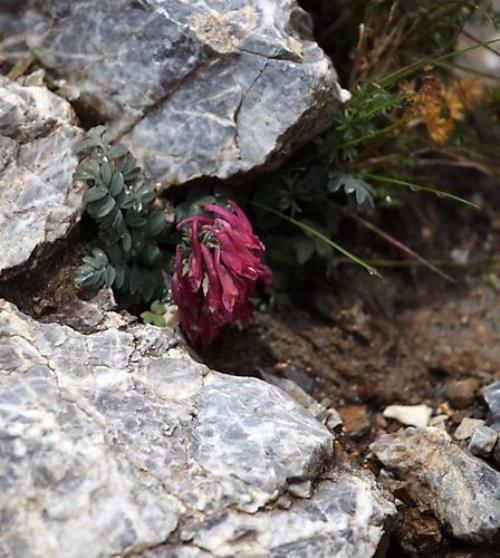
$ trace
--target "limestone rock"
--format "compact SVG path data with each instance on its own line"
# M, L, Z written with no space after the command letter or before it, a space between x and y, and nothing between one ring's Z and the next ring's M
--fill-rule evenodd
M64 325L36 323L7 302L0 301L0 553L1 557L80 558L84 548L86 558L136 555L162 557L206 558L250 555L365 558L373 556L383 534L384 519L395 511L367 472L337 470L324 475L333 465L333 435L281 390L256 379L221 375L192 360L180 345L172 330L133 325L122 331L113 327L86 336ZM280 509L276 502L292 492L305 498L291 499L289 509Z
M384 417L393 419L403 424L411 426L423 427L428 425L433 410L425 404L419 405L393 405L389 406L384 410L383 415Z
M484 425L476 429L472 436L468 447L469 451L475 455L486 458L488 458L492 453L499 437L498 432L488 426Z
M83 188L73 184L72 176L79 160L73 152L74 143L81 137L81 130L77 127L74 114L69 104L43 87L25 87L0 76L0 275L25 263L37 248L64 237L83 211Z
M500 431L500 381L497 381L484 388L483 392L484 398L487 404L489 411L489 418L492 425L496 425Z
M143 167L155 178L167 184L182 183L202 176L224 178L263 167L270 168L297 146L305 143L328 125L343 95L331 63L312 38L310 17L292 0L205 0L198 2L179 0L115 0L111 2L92 0L73 2L57 0L29 0L23 16L27 32L26 41L33 56L55 76L66 80L62 90L79 91L81 105L90 106L132 150Z
M383 435L371 445L371 449L384 466L413 486L412 495L416 501L431 508L436 516L457 538L473 542L494 542L500 538L500 474L480 459L473 456L453 442L447 433L439 429L430 427L418 429L409 428L390 435Z
M477 429L485 424L485 421L483 420L465 417L455 431L453 436L456 440L461 441L469 440Z

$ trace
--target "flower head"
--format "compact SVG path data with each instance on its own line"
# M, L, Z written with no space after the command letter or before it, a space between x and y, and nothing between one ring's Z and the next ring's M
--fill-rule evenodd
M272 272L263 262L264 246L259 237L254 234L250 221L236 203L229 201L226 207L216 204L208 204L203 207L204 214L189 217L181 221L177 227L186 233L184 242L177 247L174 274L172 280L172 295L179 309L181 327L192 343L201 343L206 346L216 338L224 326L239 321L247 324L251 318L250 298L254 295L259 279L268 290L272 282Z

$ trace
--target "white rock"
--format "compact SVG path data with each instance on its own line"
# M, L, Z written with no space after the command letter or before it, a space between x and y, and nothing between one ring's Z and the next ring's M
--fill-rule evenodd
M394 419L405 425L419 427L424 427L428 425L433 410L425 404L420 405L407 406L401 405L392 405L386 408L383 414L384 417Z

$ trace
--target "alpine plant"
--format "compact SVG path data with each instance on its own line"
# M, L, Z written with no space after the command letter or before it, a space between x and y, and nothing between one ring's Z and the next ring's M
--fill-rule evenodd
M251 318L251 299L254 295L257 284L260 279L267 291L271 288L272 272L263 262L265 247L258 236L254 234L250 221L236 203L229 201L226 208L215 204L206 204L203 208L204 213L186 218L178 223L177 228L183 231L183 240L176 248L175 269L171 284L173 297L179 309L180 324L188 339L194 344L209 345L220 333L224 326L237 322L247 324Z

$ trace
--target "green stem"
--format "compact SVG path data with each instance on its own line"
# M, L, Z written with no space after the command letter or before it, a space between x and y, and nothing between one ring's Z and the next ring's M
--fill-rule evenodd
M366 178L394 185L405 187L415 191L422 191L431 193L442 198L448 198L453 200L475 208L480 210L479 206L459 196L427 186L423 186L402 180L389 177L368 173L362 175Z
M381 277L380 273L375 268L353 254L335 242L312 227L302 222L292 218L282 213L256 201L249 201L249 203L263 210L275 215L292 224L300 228L304 231L315 236L331 246L340 253L353 262L359 265L368 271L372 275L379 277Z
M489 41L479 43L466 48L451 52L438 56L430 56L408 65L400 69L395 71L381 79L378 83L381 87L389 87L397 83L402 79L408 77L423 67L430 64L430 65L445 61L455 56L469 52L499 42L500 38L496 38Z

